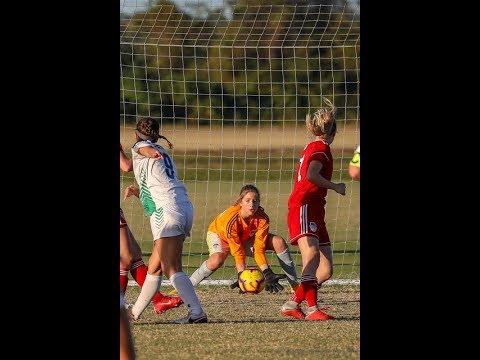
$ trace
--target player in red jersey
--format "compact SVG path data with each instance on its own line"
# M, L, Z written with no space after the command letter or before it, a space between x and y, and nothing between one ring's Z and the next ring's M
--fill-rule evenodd
M120 291L123 295L126 290L128 282L128 273L130 272L133 277L140 287L142 287L146 277L147 271L147 267L144 263L142 257L141 250L132 233L129 228L121 208L120 211ZM183 303L181 298L165 295L158 291L153 298L152 301L155 312L159 314L173 307L178 307ZM125 172L132 171L132 160L127 157L120 143L120 169Z
M282 315L309 320L327 320L333 317L319 310L317 304L317 288L332 276L333 270L332 252L329 238L324 219L327 190L331 189L344 196L346 189L344 183L331 183L333 168L333 159L330 149L330 145L333 141L336 133L336 108L328 99L322 98L327 105L319 109L312 117L306 115L306 128L315 136L314 140L305 146L295 173L294 186L288 201L288 225L291 244L299 247L302 259L302 268L301 283L290 300L283 305L281 311ZM307 307L305 314L299 306L302 301L306 301Z

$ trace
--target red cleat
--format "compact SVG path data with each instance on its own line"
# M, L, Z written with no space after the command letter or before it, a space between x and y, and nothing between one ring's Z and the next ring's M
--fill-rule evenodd
M334 319L334 317L325 313L318 309L314 311L305 316L305 320L312 321L321 321Z
M178 307L183 304L183 303L182 299L178 296L172 296L164 295L160 301L158 301L153 304L154 310L157 314L160 314L172 308Z
M287 317L292 317L298 319L304 319L305 317L304 313L301 311L297 303L293 301L288 301L282 306L281 311L281 315Z
M304 319L305 317L305 316L301 310L297 308L298 309L288 310L281 310L281 314L286 317L292 317L298 319Z

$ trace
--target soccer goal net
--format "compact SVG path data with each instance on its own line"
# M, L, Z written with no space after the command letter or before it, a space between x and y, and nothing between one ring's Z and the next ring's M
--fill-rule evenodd
M348 187L345 197L329 190L326 209L326 221L332 244L334 260L334 275L330 283L358 284L360 260L360 184L351 180L348 174L348 164L359 141L359 86L360 46L359 13L348 2L302 1L159 1L121 0L120 69L121 82L120 123L121 141L129 157L134 138L133 131L136 119L145 115L158 119L162 127L161 132L175 145L171 153L178 170L178 176L186 185L195 210L192 234L184 243L183 267L189 275L209 256L205 238L208 226L215 216L232 204L244 184L255 184L261 192L261 203L271 220L270 231L288 240L287 217L287 203L299 154L311 139L305 128L305 116L322 105L321 95L327 97L336 105L338 132L332 147L334 159L333 181L344 181ZM149 221L136 197L123 201L122 190L134 181L133 174L128 173L121 176L121 205L133 233L146 257L152 249L152 242ZM231 256L224 266L212 275L211 279L222 283L236 276ZM300 275L302 262L297 247L290 247ZM274 253L267 256L275 272L282 273Z

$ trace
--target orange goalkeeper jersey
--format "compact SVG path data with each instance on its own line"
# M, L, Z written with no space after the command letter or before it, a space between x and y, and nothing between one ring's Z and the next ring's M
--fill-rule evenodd
M235 205L230 207L216 217L210 225L207 231L215 233L219 236L223 243L229 247L232 255L234 256L236 264L245 265L245 252L243 243L254 237L253 250L255 262L260 266L268 264L265 254L266 243L269 231L269 219L263 208L259 207L248 223L240 216L241 205Z

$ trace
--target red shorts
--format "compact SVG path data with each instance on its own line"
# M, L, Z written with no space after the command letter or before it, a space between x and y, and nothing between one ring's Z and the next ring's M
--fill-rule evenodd
M288 223L290 242L292 245L296 245L299 238L303 236L309 236L316 237L319 241L319 246L330 245L330 241L324 220L325 214L325 209L323 204L305 204L297 207L289 207L288 212Z
M127 223L123 214L123 212L121 208L120 209L120 227L126 225L127 225Z

